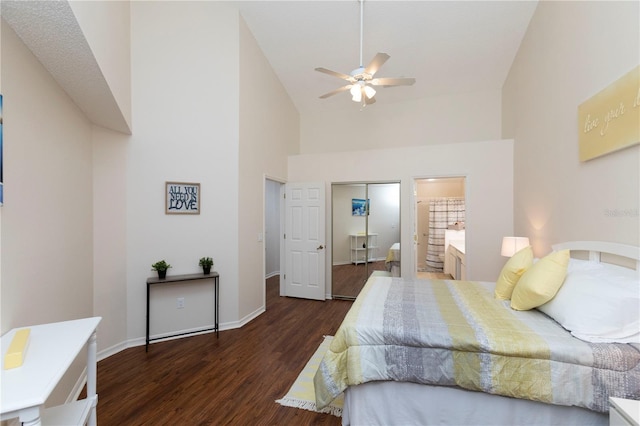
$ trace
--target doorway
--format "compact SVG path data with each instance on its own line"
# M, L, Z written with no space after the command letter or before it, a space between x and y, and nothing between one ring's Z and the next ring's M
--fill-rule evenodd
M355 299L371 274L375 272L391 276L392 266L395 274L400 275L399 251L400 241L400 182L359 182L355 183L332 183L332 298ZM398 253L392 262L388 253L395 247Z
M465 226L466 218L465 195L465 177L441 177L433 178L415 179L415 212L416 274L417 278L441 278L448 279L460 277L464 270L464 264L458 260L460 256L456 258L449 257L454 253L449 247L457 247L464 258L466 235Z
M264 196L265 203L264 210L264 233L262 236L264 243L264 248L265 306L267 301L266 292L271 289L276 291L273 287L277 287L278 293L283 294L281 287L280 277L281 257L282 213L282 194L284 183L265 177Z

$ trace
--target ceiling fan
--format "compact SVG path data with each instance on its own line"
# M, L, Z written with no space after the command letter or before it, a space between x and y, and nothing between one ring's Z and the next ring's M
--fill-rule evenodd
M358 0L360 4L360 66L356 69L351 71L349 75L319 67L314 70L340 78L350 83L337 89L320 96L320 99L324 99L334 95L349 90L354 102L362 103L363 107L376 102L375 97L376 91L373 86L391 87L396 86L409 86L415 84L415 78L374 78L374 75L380 68L390 57L387 53L378 53L365 68L363 65L363 6L364 0Z

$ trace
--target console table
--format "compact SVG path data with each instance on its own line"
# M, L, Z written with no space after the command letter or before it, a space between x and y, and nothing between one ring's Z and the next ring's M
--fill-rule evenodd
M97 425L96 408L98 401L96 390L97 379L96 330L101 317L90 318L26 327L30 329L30 339L22 366L7 370L4 369L4 357L15 334L19 329L13 329L1 338L2 354L2 368L1 375L2 391L0 397L1 421L17 417L23 425L36 426L43 424L74 425ZM87 398L55 407L44 409L44 404L62 377L85 345L87 345Z
M172 337L200 333L207 331L215 331L217 339L219 336L219 274L212 270L211 273L206 275L202 273L194 274L188 274L169 276L165 278L151 277L147 279L146 302L146 340L145 351L148 352L149 342L157 340L166 339ZM154 338L150 338L150 290L152 285L161 284L177 284L190 281L203 280L209 279L214 279L214 326L206 329L178 333L170 335Z

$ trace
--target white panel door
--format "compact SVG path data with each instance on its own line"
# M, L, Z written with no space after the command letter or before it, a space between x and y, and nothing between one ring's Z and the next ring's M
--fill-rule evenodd
M285 208L285 253L286 261L284 281L287 296L321 300L325 300L325 187L323 182L318 183L290 183L286 185Z

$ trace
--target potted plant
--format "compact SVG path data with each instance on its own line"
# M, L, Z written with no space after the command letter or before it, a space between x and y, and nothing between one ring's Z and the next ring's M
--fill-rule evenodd
M210 274L211 269L214 264L213 259L210 257L202 257L199 261L199 265L203 267L203 270L204 274Z
M166 278L167 269L171 268L171 264L167 264L165 260L161 260L151 265L153 271L157 271L158 272L158 276L161 280L162 279Z

